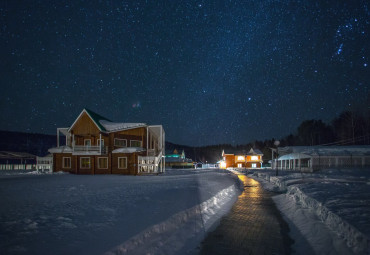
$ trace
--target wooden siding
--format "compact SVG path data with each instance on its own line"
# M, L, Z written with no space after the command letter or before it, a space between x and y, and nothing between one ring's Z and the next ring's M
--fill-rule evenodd
M226 168L229 167L236 167L234 166L235 162L235 156L233 155L228 155L226 154L225 156Z
M262 163L260 162L247 162L245 165L246 168L252 168L252 164L256 164L256 168L261 168L262 167Z
M138 174L138 155L143 156L146 154L144 153L123 153L104 155L73 155L69 153L57 153L53 154L54 160L54 171L57 172L61 171L73 173L78 174L119 174L134 175ZM103 157L108 159L108 169L100 169L98 166L98 158ZM118 157L127 157L127 169L118 169ZM90 158L90 168L81 168L81 158L86 158ZM63 168L63 157L71 157L71 168Z
M71 131L72 134L79 135L83 135L83 136L87 135L99 136L100 132L99 128L96 125L86 113L84 111L73 127Z
M74 159L71 153L56 153L58 154L53 154L53 171L56 172L61 171L66 172L70 172L74 170ZM70 157L71 159L71 167L69 168L64 168L63 165L63 158L65 157Z
M246 159L247 162L258 162L262 161L262 157L261 156L253 155L251 156L247 156ZM252 160L252 156L256 156L259 158L256 160Z
M106 146L109 146L109 151L116 149L121 147L114 146L114 138L125 139L127 140L127 147L130 147L130 142L133 140L137 140L142 142L142 147L144 148L148 147L146 146L147 140L147 134L145 126L144 127L138 128L127 130L111 133L109 135L109 144L106 144Z

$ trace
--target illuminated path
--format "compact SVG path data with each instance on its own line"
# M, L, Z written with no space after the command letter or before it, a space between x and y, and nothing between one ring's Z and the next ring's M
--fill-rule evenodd
M282 218L279 211L275 206L271 198L274 193L264 190L258 182L244 175L238 175L239 179L244 183L244 192L241 194L228 215L221 219L220 225L203 240L200 254L291 254L290 245L293 241L289 238L287 234L289 230L288 225Z

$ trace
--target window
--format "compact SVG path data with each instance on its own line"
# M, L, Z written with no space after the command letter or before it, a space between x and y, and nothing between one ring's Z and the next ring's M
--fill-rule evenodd
M127 141L128 140L124 139L115 138L114 141L114 146L121 147L127 147Z
M104 139L98 139L97 141L97 145L99 146L101 146L99 145L104 146Z
M98 160L98 168L103 169L107 169L108 167L108 158L106 157L99 157Z
M91 165L91 162L90 157L81 157L80 160L80 165L81 169L89 169Z
M118 160L118 168L121 169L127 169L127 157L119 157Z
M84 139L84 146L91 146L91 139Z
M69 157L63 157L63 168L71 168L71 158Z
M131 140L130 143L130 147L142 147L142 141L136 140Z
M239 161L244 161L245 160L244 156L238 156L237 159Z
M256 168L257 166L256 162L255 164L254 162L252 165L252 168Z
M251 156L251 160L254 161L258 160L258 156Z
M238 169L239 168L242 168L242 164L238 163L240 164L237 164Z

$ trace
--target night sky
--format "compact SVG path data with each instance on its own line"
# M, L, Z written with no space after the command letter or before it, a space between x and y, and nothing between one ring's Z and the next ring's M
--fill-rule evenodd
M293 132L302 121L308 119L321 119L329 121L353 104L364 101L369 93L370 81L370 5L368 1L322 1L233 1L91 1L31 1L1 0L0 5L0 121L2 130L55 134L57 127L69 127L85 106L116 122L142 122L150 124L162 124L166 132L166 140L176 143L195 146L223 143L242 144L258 139L279 138Z

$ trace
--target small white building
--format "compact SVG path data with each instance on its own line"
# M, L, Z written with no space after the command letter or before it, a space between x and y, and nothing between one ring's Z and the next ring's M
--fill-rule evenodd
M53 164L53 158L52 154L49 154L43 157L36 157L37 164L36 165L37 170L43 172L53 172L53 168L52 170Z
M295 146L279 148L278 151L280 157L273 162L273 168L276 168L284 170L293 170L310 172L327 168L359 168L370 167L370 145L365 145L363 146Z

